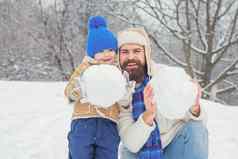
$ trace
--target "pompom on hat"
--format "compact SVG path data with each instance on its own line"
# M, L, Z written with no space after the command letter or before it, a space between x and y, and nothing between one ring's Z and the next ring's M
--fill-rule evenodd
M108 50L110 49L115 51L116 53L117 51L117 39L114 35L107 27L107 23L105 18L101 16L93 16L89 18L88 23L88 27L87 46L87 55L93 58L94 58L95 54L101 52L105 51L103 50Z

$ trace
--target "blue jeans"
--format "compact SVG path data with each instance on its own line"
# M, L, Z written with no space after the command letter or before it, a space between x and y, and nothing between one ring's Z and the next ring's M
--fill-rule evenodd
M208 133L207 129L201 122L197 121L191 121L187 123L177 132L177 133L175 137L169 145L164 148L164 159L208 159ZM122 145L120 152L120 159L136 159L136 154L131 153L128 149L123 146Z
M71 122L71 129L68 135L69 159L117 159L118 157L118 148L120 140L120 138L118 132L116 123L107 119L101 118L88 118L86 119L76 119Z

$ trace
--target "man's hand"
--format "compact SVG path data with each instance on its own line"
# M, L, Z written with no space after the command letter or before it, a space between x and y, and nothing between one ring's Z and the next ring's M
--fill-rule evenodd
M197 81L193 81L194 85L195 84L197 88L197 94L196 98L195 103L191 108L190 110L193 115L197 117L200 115L200 101L202 93L202 89L198 82Z
M156 104L153 98L154 96L153 91L153 87L152 89L151 85L147 85L145 88L143 94L144 92L144 102L146 110L145 111L143 114L143 118L144 122L148 124L149 125L153 125L153 123L156 113Z

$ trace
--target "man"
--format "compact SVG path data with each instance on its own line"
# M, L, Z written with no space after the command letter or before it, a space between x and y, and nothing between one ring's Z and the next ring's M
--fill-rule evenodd
M156 113L156 104L153 99L153 90L151 86L147 84L156 71L161 67L167 67L165 66L155 64L151 59L151 48L148 36L143 28L131 28L118 33L119 62L122 69L128 72L130 80L136 81L136 86L135 91L133 94L131 105L127 108L122 108L118 125L122 143L120 150L121 159L186 159L208 159L208 133L205 124L205 114L199 102L200 92L199 93L196 100L190 110L186 114L183 119L177 120L172 120L165 118L162 114Z

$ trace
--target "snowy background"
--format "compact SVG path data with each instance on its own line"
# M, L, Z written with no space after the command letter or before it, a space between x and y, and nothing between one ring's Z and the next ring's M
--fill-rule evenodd
M67 133L69 129L70 120L72 109L72 105L67 104L67 100L63 97L63 90L66 83L62 82L18 82L0 81L0 110L0 158L9 159L67 159ZM238 118L238 107L232 106L227 106L203 100L202 104L205 108L208 114L209 146L209 159L235 159L238 155L238 128L237 124Z
M67 159L67 135L73 105L69 105L63 95L63 90L66 83L57 81L66 81L85 55L85 49L87 33L87 19L93 15L101 15L107 18L110 29L115 33L129 27L144 26L150 35L152 41L153 59L157 62L169 65L182 67L189 70L190 63L196 70L195 74L203 88L212 84L211 89L206 89L206 94L211 100L228 104L224 105L207 101L201 101L208 114L208 124L210 144L210 159L235 159L238 155L238 115L238 25L237 21L238 15L238 0L224 0L202 1L201 5L197 5L199 14L195 15L194 10L185 11L184 3L189 2L190 7L194 1L168 0L143 0L139 1L125 0L99 0L78 0L0 0L0 103L0 159ZM206 25L208 19L216 23L213 30ZM168 27L174 29L179 35L179 39L167 29ZM184 48L184 37L193 41ZM153 13L165 18L165 26ZM208 18L203 10L209 10L211 14ZM192 13L188 19L191 23L185 23L187 19L187 13ZM192 31L187 29L187 24L192 24ZM191 57L187 48L193 48ZM199 29L193 20L198 20ZM207 35L215 35L210 40ZM220 18L216 17L216 13L220 13ZM207 48L212 43L212 50ZM167 7L173 10L168 12ZM31 81L43 81L41 82L29 82ZM162 3L163 9L159 8ZM151 8L151 4L156 6ZM177 16L181 18L171 18Z
M232 105L238 105L238 27L237 19L238 17L238 0L214 0L210 1L198 0L189 1L173 0L76 0L0 0L0 80L13 81L66 81L69 77L74 69L80 64L85 53L87 34L88 29L87 24L89 16L98 15L104 16L107 20L109 29L116 34L117 32L129 27L143 26L150 35L152 44L152 56L155 61L164 64L182 67L196 77L205 90L204 97L220 103ZM207 21L216 22L214 29L209 29L206 23ZM193 8L193 3L201 2L201 5L195 5L195 9L199 12L197 16ZM188 2L191 10L187 11L185 9L186 2ZM185 39L191 39L191 44L185 44ZM209 10L211 15L208 17L205 10ZM222 17L217 18L215 13L220 13ZM171 28L176 34L171 33L167 28ZM189 30L187 24L191 24L191 30ZM159 17L163 17L167 19L161 20ZM187 48L194 48L189 51ZM213 35L208 39L208 35ZM199 22L199 26L195 25Z

